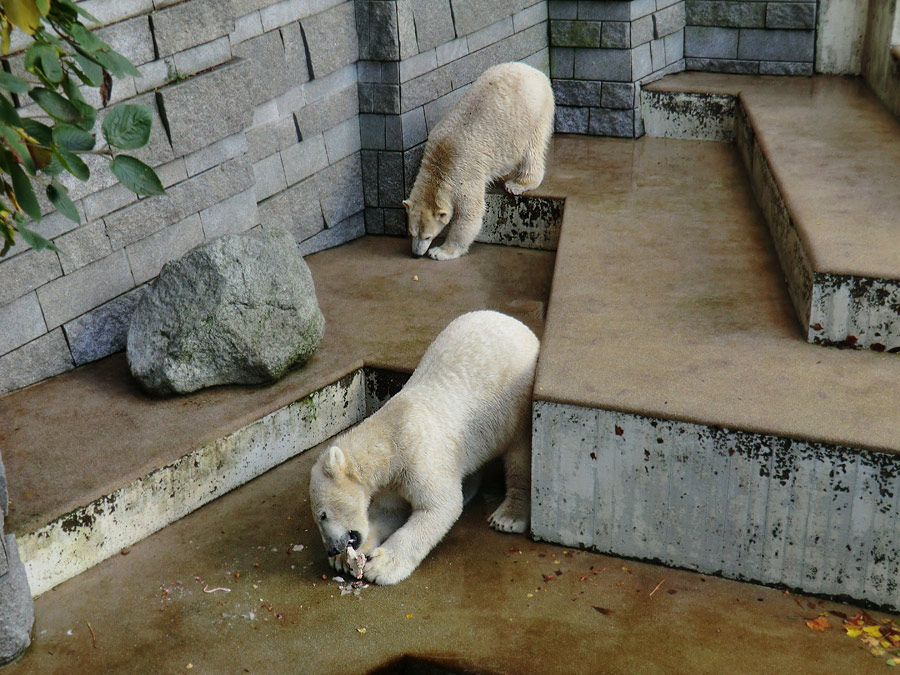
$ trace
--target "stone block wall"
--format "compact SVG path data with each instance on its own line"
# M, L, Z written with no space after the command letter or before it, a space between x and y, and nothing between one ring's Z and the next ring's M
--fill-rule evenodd
M643 135L639 97L640 85L659 78L668 73L684 70L685 1L681 0L642 0L622 1L550 0L551 75L557 102L556 132L625 137L631 138Z
M416 176L428 134L475 79L490 66L509 61L524 61L548 73L549 55L547 40L548 1L532 0L362 0L357 2L357 26L359 34L359 101L366 230L371 233L406 234L406 217L401 202L409 193Z
M342 243L364 233L357 69L358 51L354 2L335 0L131 0L126 2L91 0L82 4L105 24L98 34L135 63L143 76L114 82L111 103L127 100L150 105L155 117L150 144L135 154L156 169L168 192L164 196L140 199L113 180L103 159L86 157L93 175L87 184L72 179L66 183L83 221L79 226L43 206L47 215L33 228L56 243L61 252L32 252L22 240L0 261L0 395L122 349L130 315L146 284L157 275L162 265L201 243L227 233L278 226L293 232L304 254ZM21 36L4 63L12 72L22 72ZM27 117L39 111L25 95L18 102Z
M734 1L686 0L686 23L684 49L686 68L692 70L747 74L782 75L812 75L815 56L815 34L817 3L813 1L753 0Z

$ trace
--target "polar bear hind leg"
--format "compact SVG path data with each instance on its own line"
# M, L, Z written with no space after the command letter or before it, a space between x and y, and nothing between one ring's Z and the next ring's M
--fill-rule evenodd
M489 519L489 525L497 531L513 533L523 533L527 531L530 520L531 450L531 435L529 425L525 425L513 440L503 456L506 487L506 497Z
M544 120L534 131L527 146L523 157L515 172L514 177L505 182L505 187L511 194L518 195L537 188L543 181L545 170L546 154L552 130L552 117L548 120Z

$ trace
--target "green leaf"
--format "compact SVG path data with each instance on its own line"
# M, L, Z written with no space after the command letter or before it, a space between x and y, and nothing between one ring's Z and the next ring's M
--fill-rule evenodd
M103 70L101 66L83 54L76 52L73 56L81 68L75 71L85 84L96 87L102 83L103 75Z
M42 173L51 176L56 176L66 170L59 159L56 154L51 153L51 158L49 163L42 168Z
M30 86L25 80L4 71L0 71L0 87L14 93L20 94L27 92Z
M29 136L33 137L40 145L48 147L52 144L52 128L37 121L32 119L25 119L21 121L21 126Z
M10 126L22 126L23 122L19 116L15 108L8 98L4 95L0 94L0 122L4 122Z
M4 124L0 124L0 134L5 138L11 149L15 151L19 159L26 168L30 174L35 175L36 168L32 157L27 147L19 135L15 130Z
M26 50L24 58L24 66L27 71L37 76L41 81L52 89L62 80L63 74L58 58L56 50L45 42L33 42Z
M72 125L60 124L53 130L52 135L53 141L58 145L70 151L84 151L93 149L95 143L95 139L93 135Z
M110 49L107 51L98 51L93 54L94 59L102 66L108 70L119 80L127 75L135 77L141 77L141 73L137 69L129 60L120 54Z
M57 93L44 88L36 87L29 92L29 96L44 110L53 118L64 122L73 123L78 123L82 118L82 113L69 101Z
M54 150L55 155L62 165L64 169L80 180L85 181L90 177L90 171L88 166L78 156L64 148L57 146Z
M36 0L36 3L35 3L40 14L45 17L49 14L51 4L50 0Z
M57 4L77 13L79 15L98 25L101 23L95 16L78 6L71 0L57 0Z
M111 49L107 43L97 37L81 23L77 22L72 22L69 27L69 33L87 53L93 55L97 52L102 51L107 51Z
M52 48L41 50L40 58L41 68L46 78L52 83L56 84L61 83L65 75L63 70L56 50Z
M31 184L30 180L18 164L12 163L9 168L16 200L23 211L36 222L41 221L41 210Z
M85 102L76 82L67 76L61 81L64 93L73 104L80 102Z
M59 249L51 242L39 234L20 224L18 224L17 229L23 240L31 246L36 251L40 251L46 248L59 253Z
M10 22L17 26L29 35L33 34L35 30L41 23L41 19L40 14L34 0L5 0L2 4L3 10Z
M123 149L134 149L142 147L148 143L152 126L152 114L147 106L129 105L119 105L109 111L102 124L102 132L109 145Z
M78 127L86 131L91 131L96 123L97 114L97 110L85 102L80 101L76 101L72 104L79 110L81 117L76 123Z
M80 224L80 216L74 204L69 197L66 188L55 180L53 180L46 190L47 197L53 206L63 215L76 223Z
M109 167L112 172L120 181L126 187L139 195L160 195L166 193L158 177L152 168L135 158L127 155L119 155L109 162Z

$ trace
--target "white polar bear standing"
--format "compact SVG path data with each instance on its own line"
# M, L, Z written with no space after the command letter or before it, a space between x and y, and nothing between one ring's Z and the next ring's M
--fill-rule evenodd
M350 571L344 553L350 545L370 558L364 567L365 578L379 584L395 584L408 577L458 520L464 504L464 479L474 475L489 461L503 454L506 480L506 497L490 518L491 527L504 532L525 532L530 518L531 401L539 341L529 328L517 320L494 311L475 311L456 318L434 340L406 385L376 413L342 435L321 454L311 471L309 500L330 561L339 571Z
M543 181L546 153L553 130L554 114L554 98L549 79L537 69L522 63L504 63L488 69L473 83L443 120L436 125L428 139L420 169L408 200L402 202L406 206L413 253L439 260L453 259L465 254L481 229L485 208L485 186L497 179L506 177L505 188L515 195L537 187ZM450 230L442 246L428 250L433 240L449 224Z

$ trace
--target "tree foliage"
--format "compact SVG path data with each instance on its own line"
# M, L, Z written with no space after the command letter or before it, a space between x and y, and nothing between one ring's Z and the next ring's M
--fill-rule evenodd
M113 78L141 77L133 64L92 33L81 20L98 25L99 21L71 0L0 0L0 51L4 56L9 52L12 32L19 29L33 38L24 54L25 78L0 70L0 208L0 256L5 255L18 235L36 250L56 247L29 227L29 221L41 221L41 210L35 189L43 189L50 203L65 217L80 223L78 212L58 176L67 171L81 181L90 179L90 169L80 155L95 154L108 157L110 171L126 187L139 195L162 194L164 190L154 170L133 156L121 154L117 150L135 150L148 144L152 123L152 113L146 106L123 104L110 108L100 128L107 145L98 149L93 131L99 111L86 101L82 92L86 88L98 88L103 107L109 102ZM17 97L26 94L45 113L35 119L22 118L15 104Z

